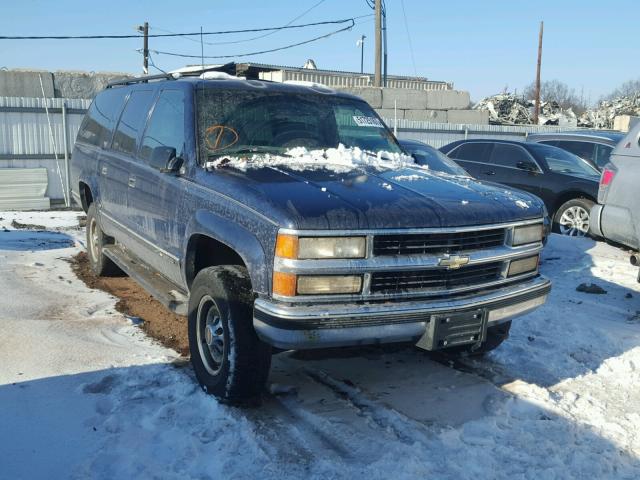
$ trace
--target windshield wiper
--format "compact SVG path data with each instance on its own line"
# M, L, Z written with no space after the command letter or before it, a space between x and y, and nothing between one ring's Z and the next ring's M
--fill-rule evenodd
M244 155L251 154L268 153L272 153L280 155L289 157L291 155L284 153L283 149L279 147L259 146L250 147L226 150L215 154L209 154L207 157L209 160L223 156L230 155Z

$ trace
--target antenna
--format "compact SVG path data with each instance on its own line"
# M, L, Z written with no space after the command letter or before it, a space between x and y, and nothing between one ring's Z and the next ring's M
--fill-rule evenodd
M200 29L200 33L201 53L201 65L203 71L204 69L204 49L203 34L203 30L201 25Z

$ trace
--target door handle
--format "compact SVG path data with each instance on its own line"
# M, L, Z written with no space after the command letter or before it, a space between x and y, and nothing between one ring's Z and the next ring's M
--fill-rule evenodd
M496 174L495 171L487 171L482 173L485 175L491 176Z
M107 166L103 166L101 170L102 175L105 175L106 176L108 172Z
M128 186L132 188L135 188L136 182L136 177L134 176L130 176L128 180Z

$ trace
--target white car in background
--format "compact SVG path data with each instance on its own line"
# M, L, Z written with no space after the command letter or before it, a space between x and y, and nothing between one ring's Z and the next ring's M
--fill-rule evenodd
M591 213L591 232L608 240L627 246L632 250L631 263L636 266L640 265L640 124L637 124L615 148L610 158L610 163L606 165L602 171L598 196L598 203L593 206ZM640 281L640 271L637 279Z

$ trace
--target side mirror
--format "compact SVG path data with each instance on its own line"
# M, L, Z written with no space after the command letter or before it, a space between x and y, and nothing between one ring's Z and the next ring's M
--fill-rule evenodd
M176 156L176 149L172 147L162 146L153 148L149 164L162 173L177 173L180 169L183 163L183 159Z
M527 161L520 161L515 165L518 169L530 172L535 172L537 171L537 167L532 163Z

